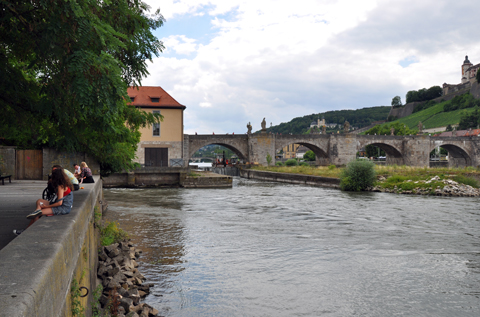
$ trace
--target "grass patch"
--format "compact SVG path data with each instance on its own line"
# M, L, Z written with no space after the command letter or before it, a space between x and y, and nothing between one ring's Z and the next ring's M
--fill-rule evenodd
M100 238L101 244L102 246L106 246L123 241L123 240L128 239L128 233L123 230L124 229L119 228L118 224L119 223L106 221L103 225L100 226Z
M332 169L326 166L312 166L272 166L268 167L264 166L254 166L250 168L253 170L268 171L272 172L287 173L300 174L318 176L339 178L340 172L341 174L341 169L337 168Z
M480 188L479 182L475 179L480 179L480 170L473 167L459 168L440 168L418 167L391 165L375 165L375 172L377 177L383 181L376 181L374 185L382 188L391 190L410 191L417 188L432 193L438 188L442 189L446 186L444 179L450 179L462 184L469 185L475 188ZM331 165L329 166L293 166L289 167L285 166L273 166L269 167L259 166L252 167L253 170L258 170L285 173L289 173L327 177L340 178L346 167L337 167ZM439 180L435 180L436 176L438 176Z
M469 185L475 188L479 188L479 186L478 181L471 177L470 177L463 175L456 175L451 179L459 183L466 184L464 185Z

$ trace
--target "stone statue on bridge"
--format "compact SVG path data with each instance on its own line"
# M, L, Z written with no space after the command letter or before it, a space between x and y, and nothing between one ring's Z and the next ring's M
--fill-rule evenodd
M322 127L322 134L326 134L326 127L324 124Z
M419 121L418 125L419 133L422 133L423 131L423 125L421 121Z
M390 131L390 135L393 136L395 132L395 128L393 127L391 127Z
M347 133L348 133L350 129L350 125L348 121L345 121L344 126L344 132Z
M261 131L266 131L266 121L264 117L261 123L261 129L262 127Z
M247 134L251 134L252 128L252 126L250 122L247 124L247 130L248 128Z

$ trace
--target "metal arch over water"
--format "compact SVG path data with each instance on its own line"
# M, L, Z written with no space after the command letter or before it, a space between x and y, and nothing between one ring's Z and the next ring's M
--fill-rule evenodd
M317 165L344 165L356 158L356 154L362 148L368 145L374 145L382 149L387 153L386 164L391 164L415 166L429 166L429 154L436 147L440 146L449 151L449 167L480 166L480 138L475 136L461 137L434 137L422 135L402 136L343 134L320 135L316 134L294 135L280 135L265 133L258 133L254 134L234 135L184 135L184 162L188 162L194 153L203 146L214 144L222 145L230 149L241 159L245 161L265 165L267 164L266 156L275 157L276 152L285 146L292 144L300 144L310 148L317 156Z

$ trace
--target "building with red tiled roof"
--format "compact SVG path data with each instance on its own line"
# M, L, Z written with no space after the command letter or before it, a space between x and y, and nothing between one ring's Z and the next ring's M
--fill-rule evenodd
M434 135L436 136L443 137L452 137L473 136L480 136L480 129L475 129L471 130L463 130L453 131L443 132L439 134Z
M146 166L178 166L180 160L183 156L183 121L184 123L183 113L186 107L177 101L162 88L158 86L143 86L139 87L128 87L127 92L131 100L130 104L147 112L155 113L159 113L164 117L163 121L158 124L141 129L142 137L137 149L137 162Z

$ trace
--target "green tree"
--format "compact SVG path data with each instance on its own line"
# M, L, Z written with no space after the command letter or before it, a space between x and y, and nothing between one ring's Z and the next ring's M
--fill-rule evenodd
M150 114L127 105L128 96L126 92L127 87L140 84L142 78L148 74L146 61L158 55L163 49L162 43L152 34L152 30L162 26L164 19L158 10L152 15L148 14L148 6L141 1L47 0L25 1L1 0L0 5L0 84L0 135L5 138L5 142L25 148L39 148L46 146L70 152L84 151L100 162L103 174L135 166L132 162L140 136L139 128L160 121L162 116Z
M310 161L315 161L316 156L315 155L313 151L310 150L306 152L303 157L305 159L303 160Z
M475 129L479 126L480 122L480 113L479 108L477 108L472 112L468 113L468 112L463 113L460 119L459 125L458 128L460 130L465 130L471 128Z
M396 106L402 106L401 97L399 96L395 96L392 100L391 105L395 107Z

